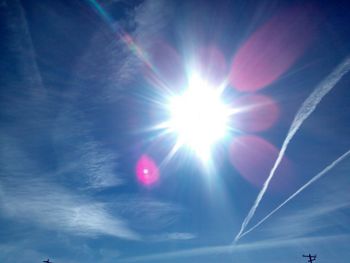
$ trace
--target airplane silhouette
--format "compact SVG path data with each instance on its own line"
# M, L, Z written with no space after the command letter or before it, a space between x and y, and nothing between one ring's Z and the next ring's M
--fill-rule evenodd
M309 258L308 262L311 263L316 260L317 255L311 256L313 255L308 254L310 255L303 255L303 257L305 257Z
M42 261L45 263L54 263L48 259L46 260Z

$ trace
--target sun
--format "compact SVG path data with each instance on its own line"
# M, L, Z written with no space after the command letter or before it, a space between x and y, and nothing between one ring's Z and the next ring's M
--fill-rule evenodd
M212 87L209 82L197 75L193 75L190 79L188 87L182 95L172 97L169 104L170 118L168 122L168 129L177 135L177 145L186 145L192 150L204 161L208 160L213 146L217 141L224 137L228 129L228 120L230 111L228 106L221 100L221 92L219 87Z

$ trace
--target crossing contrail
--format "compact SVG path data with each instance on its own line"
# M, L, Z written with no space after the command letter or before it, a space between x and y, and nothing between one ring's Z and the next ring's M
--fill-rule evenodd
M347 151L347 152L342 155L334 161L305 184L301 187L294 193L278 206L262 219L252 227L240 235L240 237L242 237L246 235L255 229L259 226L274 214L291 200L295 197L301 192L315 182L325 175L328 172L335 166L340 162L350 155L350 150Z
M234 243L238 242L242 234L253 217L257 208L259 205L274 175L276 170L282 159L284 155L289 143L292 139L302 124L310 115L315 109L325 95L334 88L334 87L338 82L350 69L350 57L348 57L339 65L338 65L332 73L318 85L315 89L304 102L298 111L293 121L285 139L282 145L281 149L275 162L269 174L269 175L257 197L256 200L242 224L239 232L236 236L233 242Z

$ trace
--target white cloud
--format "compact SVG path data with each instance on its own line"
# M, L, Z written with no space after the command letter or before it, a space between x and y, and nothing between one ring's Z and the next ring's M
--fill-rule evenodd
M343 180L338 177L336 182L331 185L326 185L319 189L328 194L321 195L320 191L316 191L317 195L317 204L313 199L309 200L305 198L304 199L295 201L298 207L303 207L292 213L277 218L262 231L265 235L272 237L278 237L282 236L291 238L309 236L321 231L326 231L329 233L337 233L343 229L342 227L347 227L349 217L344 211L350 209L350 199L345 186L350 184L348 180Z
M17 140L3 134L1 137L0 162L1 167L0 172L1 177L0 184L0 208L3 216L27 223L33 223L51 230L58 231L65 231L74 234L86 235L91 236L104 234L129 239L137 239L138 235L129 228L124 221L112 215L104 203L92 201L88 198L71 192L54 182L53 181L52 174L44 173L43 168L36 162L29 159L24 151L18 145Z
M138 235L127 227L125 222L111 214L103 203L92 202L87 199L71 193L56 185L36 179L23 179L19 180L9 180L2 184L1 199L0 207L4 216L16 219L23 222L34 223L38 225L54 231L64 231L73 234L92 236L99 235L109 235L127 239L138 239Z
M348 242L350 239L350 235L335 235L333 236L323 236L304 238L276 239L268 239L263 241L246 243L241 244L237 245L209 246L194 248L190 249L176 250L171 252L157 253L126 258L118 260L121 262L132 262L155 261L159 261L161 262L167 259L184 258L217 254L224 254L231 255L233 261L234 259L235 253L244 252L248 252L259 251L263 249L279 248L283 248L288 247L292 245L304 246L310 244L328 244L331 242Z
M196 235L192 233L182 232L172 232L170 233L165 233L152 236L151 236L150 240L154 242L173 241L180 241L191 240L196 238Z
M238 242L252 218L253 218L258 207L276 171L287 149L289 144L295 135L298 131L305 120L314 112L318 105L322 100L350 70L350 57L347 57L322 81L306 99L298 110L290 127L286 137L283 142L281 149L275 162L270 172L268 177L264 183L262 188L259 193L253 205L244 220L238 233L234 239L234 243Z
M55 150L58 166L57 175L74 181L88 188L98 188L116 186L122 184L123 180L117 170L119 162L117 153L106 147L92 136L93 132L93 125L87 121L79 110L72 108L71 110L65 109L56 120L53 133L53 147Z
M150 229L169 226L178 217L179 209L173 205L151 200L130 200L135 211L116 200L115 205L123 210L111 209L110 204L95 201L78 191L82 186L97 189L122 184L123 180L118 171L118 153L104 144L97 136L95 119L85 112L92 110L113 97L112 101L120 98L121 92L127 82L140 71L140 61L121 41L111 42L116 40L115 33L106 39L106 32L97 32L95 38L91 40L90 45L76 67L76 75L67 81L53 72L46 72L44 68L37 68L34 60L32 46L21 45L29 55L28 61L19 67L20 76L11 76L6 88L17 92L7 94L10 102L4 115L12 120L3 124L0 135L0 206L1 216L9 218L16 222L31 224L54 231L87 236L108 235L126 239L140 239L139 235L130 228L131 223L141 229L146 225ZM130 32L136 43L141 43L149 47L163 27L167 18L164 9L167 5L165 1L144 1L129 17L135 25L134 32ZM45 93L37 92L34 85L46 83L54 84ZM33 84L30 79L43 76L43 83L37 81ZM131 218L128 224L122 218ZM25 74L33 71L36 75ZM17 41L15 34L12 40Z
M184 211L181 207L175 204L167 202L160 201L154 198L137 196L128 195L126 196L117 198L115 202L112 205L119 214L128 219L129 224L135 229L142 231L158 231L165 228L174 223L178 220L180 216Z
M172 233L168 233L167 235L168 239L173 240L188 240L193 239L197 236L192 233L179 232L176 232Z
M350 155L350 150L349 150L334 161L319 173L306 183L279 205L269 213L262 219L257 223L239 236L242 237L249 233L255 229L272 216L280 209L293 199L312 184L316 182L342 161ZM343 197L344 198L339 198L337 202L329 203L325 203L323 207L316 209L312 208L305 211L305 209L302 210L302 221L298 220L295 222L305 222L305 219L310 219L324 214L324 211L329 212L336 209L344 207L344 199L346 207L350 202L345 200L347 199ZM318 229L323 227L319 224L317 224L317 228L315 228L315 225L307 227L304 232L312 232L311 229L313 230ZM291 226L296 220L292 220L291 224L287 223L289 229L293 229L292 235L294 235L299 231ZM294 215L290 216L292 217L288 217L288 220L296 216ZM339 191L337 191L336 196L339 196ZM297 212L298 215L301 212Z
M118 166L118 154L107 147L93 136L96 131L96 123L88 118L84 111L84 107L97 108L107 103L116 101L127 92L128 85L135 80L135 76L143 73L142 65L144 61L135 52L134 43L146 54L148 49L158 40L166 23L170 9L166 1L156 0L158 1L144 1L120 21L116 21L117 27L124 23L134 24L132 32L128 32L134 42L129 46L122 41L123 30L118 28L117 31L106 34L105 28L113 28L109 24L102 30L96 31L84 53L76 64L72 88L64 95L64 99L56 120L54 120L53 131L54 147L59 168L57 174L66 178L77 179L74 181L81 183L83 178L85 183L84 187L96 189L100 188L120 185L124 182L117 170ZM90 93L94 96L85 96ZM79 100L79 104L74 103Z

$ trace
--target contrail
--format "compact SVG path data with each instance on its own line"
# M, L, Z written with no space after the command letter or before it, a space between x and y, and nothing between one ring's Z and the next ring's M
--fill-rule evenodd
M298 111L293 121L285 139L283 143L275 163L270 172L269 175L257 197L255 202L243 222L241 228L239 232L232 243L236 243L240 239L241 235L254 215L256 210L260 203L268 187L270 182L274 175L276 170L282 159L287 148L289 143L292 139L302 124L310 115L315 109L322 99L328 92L332 90L337 83L350 69L350 57L347 57L341 64L337 66L333 72L323 81L322 81L303 103L301 107Z
M9 23L17 26L11 30L13 35L16 39L11 49L19 55L15 58L18 58L23 68L19 74L23 74L26 82L26 86L30 87L34 93L32 94L42 99L45 95L46 91L45 91L41 74L37 63L35 49L26 16L26 12L21 3L21 1L12 1L8 3L8 9L13 11L7 13L8 17Z
M256 224L252 227L240 235L240 238L246 235L255 229L259 226L269 218L286 204L301 192L322 177L335 166L340 162L350 155L350 150L347 151L347 152L342 155L337 159L334 161L323 170L301 187L293 194L289 197L272 211L266 216L262 219Z

